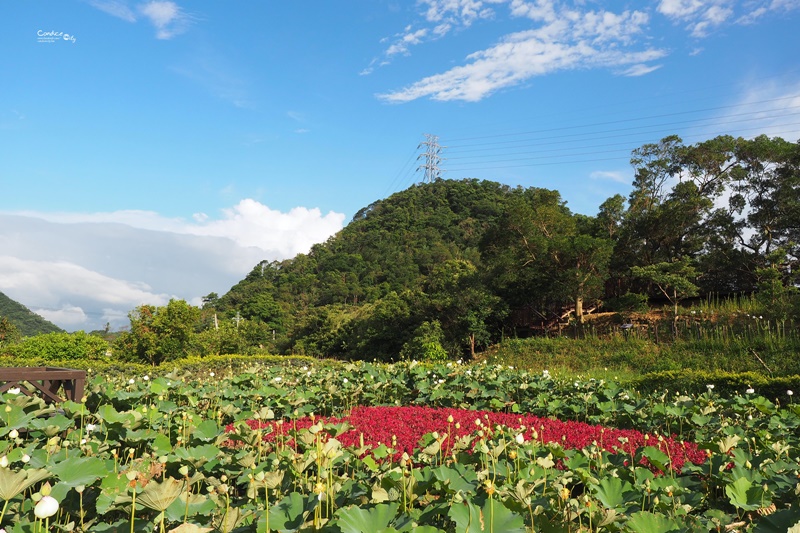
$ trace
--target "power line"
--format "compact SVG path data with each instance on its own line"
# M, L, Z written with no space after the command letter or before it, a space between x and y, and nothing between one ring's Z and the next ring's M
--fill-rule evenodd
M515 135L524 135L538 133L545 133L580 128L587 128L597 126L603 126L621 123L646 120L674 116L695 114L747 106L793 99L800 97L800 93L777 98L745 103L699 109L694 110L639 117L632 119L623 119L585 124L578 126L566 126L544 129L512 133L502 133L482 136L453 138L452 141L472 140L503 137Z
M511 165L499 165L479 167L470 166L452 167L447 170L454 172L459 172L482 170L490 170L527 167L548 166L583 163L588 163L610 161L619 161L621 156L616 157L569 160ZM583 155L590 155L594 153L610 153L606 151L580 154L570 154L559 156L544 156L519 159L514 159L494 161L489 161L475 162L478 164L501 163L535 159L550 159ZM775 132L776 134L793 133L797 133L799 129L794 129L783 131ZM616 152L624 151L629 154L631 150L617 150ZM799 123L788 124L789 125L800 125ZM695 136L698 137L707 137L705 136Z
M451 157L447 159L453 161L458 160L509 155L521 155L529 152L495 152L497 153L480 154ZM519 149L529 147L537 147L569 143L574 141L557 141L543 143L516 145L518 146L503 147L509 149ZM623 135L604 135L602 138L606 139L662 132L662 129L644 131ZM581 145L582 149L589 148L593 148L619 146L629 146L631 143L613 143L589 145ZM745 122L749 122L754 119L745 119L741 120L728 121L704 124L703 126L717 126ZM800 115L800 112L766 117L763 119L783 118L796 116ZM498 148L477 148L470 150L473 152L484 152L492 150L498 150ZM793 126L799 123L789 123L773 124L773 126ZM567 148L556 148L550 150L552 151L566 151L574 149L568 146Z
M684 140L710 138L729 133L731 129L722 126L739 124L736 135L746 136L751 130L754 136L761 133L772 135L798 135L798 122L786 122L787 118L797 116L799 112L785 113L798 109L799 105L778 106L766 105L800 98L799 94L731 105L708 107L685 111L647 115L625 119L592 122L587 124L454 138L447 147L449 165L447 170L461 173L476 170L486 170L619 160L641 145L670 134L678 133ZM424 163L414 170L425 170L424 182L440 179L444 171L441 167L443 146L439 146L439 136L426 134L425 139L417 148L427 148L416 160L424 158ZM404 188L413 183L413 173L408 171L413 152L394 177L389 186L395 191L398 184ZM712 118L688 118L689 114L748 108L752 110ZM684 120L652 122L656 119L686 116ZM687 128L703 133L690 135L680 133ZM777 121L763 126L755 126L755 121ZM617 153L621 156L594 158L588 156L603 154L609 156ZM625 127L607 128L613 125L621 125ZM459 144L458 141L479 141Z

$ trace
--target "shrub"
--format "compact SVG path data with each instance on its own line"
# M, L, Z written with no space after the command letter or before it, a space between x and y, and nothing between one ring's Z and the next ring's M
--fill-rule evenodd
M415 359L432 362L448 360L448 354L442 344L444 340L444 335L440 323L436 321L429 322L425 321L415 331L413 336L409 341L404 344L400 354L402 359Z
M604 310L608 311L625 312L630 313L632 312L643 313L648 311L648 299L647 295L628 292L627 293L619 297L606 300L603 306Z
M5 351L11 357L23 359L35 359L50 364L48 361L96 360L104 358L109 348L109 344L102 338L88 334L82 331L72 333L48 333L25 338L19 343L9 346Z

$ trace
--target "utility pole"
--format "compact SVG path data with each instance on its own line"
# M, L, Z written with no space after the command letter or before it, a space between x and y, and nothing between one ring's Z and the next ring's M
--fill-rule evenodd
M445 148L438 144L438 136L430 134L424 134L426 140L418 144L418 149L424 145L426 148L425 153L418 155L417 161L424 156L425 162L417 168L418 171L424 168L423 182L432 182L441 179L441 172L444 172L439 168L439 164L444 160L440 155L442 149Z

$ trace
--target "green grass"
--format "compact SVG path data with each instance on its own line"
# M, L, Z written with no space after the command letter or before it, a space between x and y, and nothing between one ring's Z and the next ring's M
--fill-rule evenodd
M536 371L547 370L565 375L596 375L609 373L615 376L634 376L652 372L690 369L715 371L748 372L779 376L800 374L800 358L796 357L800 350L800 339L796 333L774 326L756 325L749 329L738 330L726 327L698 329L689 334L685 331L675 340L657 342L651 338L631 335L627 340L619 334L604 338L594 336L578 339L563 337L517 339L506 340L481 356L488 361Z

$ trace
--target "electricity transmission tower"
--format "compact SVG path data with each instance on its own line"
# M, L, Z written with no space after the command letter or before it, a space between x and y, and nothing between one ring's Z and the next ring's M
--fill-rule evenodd
M425 152L419 155L417 159L425 158L424 163L417 168L417 171L424 169L423 182L432 182L441 179L442 170L438 167L444 159L439 155L444 147L438 145L438 136L430 134L425 134L425 140L418 145L418 149L423 146L426 147Z

